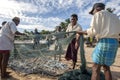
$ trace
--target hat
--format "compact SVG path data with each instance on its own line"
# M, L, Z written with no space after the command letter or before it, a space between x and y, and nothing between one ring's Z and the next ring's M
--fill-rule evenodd
M103 9L105 8L105 4L101 3L95 3L92 9L89 13L89 14L93 14L94 9L98 8L99 7Z

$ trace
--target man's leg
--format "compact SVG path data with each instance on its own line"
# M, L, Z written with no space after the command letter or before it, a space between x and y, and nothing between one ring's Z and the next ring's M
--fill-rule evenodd
M100 71L101 65L94 63L92 69L92 73L91 80L100 80Z
M6 51L8 52L3 53L3 57L1 69L2 69L1 74L1 76L2 78L7 77L6 71L7 67L10 54L10 51Z
M104 70L105 80L112 80L112 77L110 67L106 65L104 65L103 68Z
M73 61L73 69L75 69L76 62Z
M61 54L59 54L59 61L61 61Z

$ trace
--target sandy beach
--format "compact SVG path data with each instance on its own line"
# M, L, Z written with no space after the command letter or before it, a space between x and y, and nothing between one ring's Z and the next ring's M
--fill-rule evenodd
M6 70L9 71L11 76L11 78L5 80L58 80L58 77L49 76L40 74L31 74L23 76L19 74L13 70L9 68ZM111 66L112 76L113 76L113 80L120 80L120 47L119 47L116 57L115 63ZM91 69L92 65L92 63L91 54L94 48L89 47L85 47L85 55L87 63L87 69ZM64 55L62 55L62 60L60 61L68 65L70 69L71 67L72 69L72 61L67 61L64 59ZM80 65L81 65L80 56L78 53L78 60L77 64L76 69L79 69ZM71 68L70 70L72 70Z

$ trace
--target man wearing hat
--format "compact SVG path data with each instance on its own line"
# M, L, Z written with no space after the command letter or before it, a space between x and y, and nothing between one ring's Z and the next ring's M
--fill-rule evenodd
M119 46L118 40L120 29L120 21L118 17L116 15L109 12L105 10L103 9L105 9L105 5L102 3L95 3L92 9L89 13L92 15L93 15L92 20L90 26L90 28L85 31L80 31L77 33L82 34L87 34L92 37L93 36L94 36L98 39L98 43L95 48L92 54L93 65L92 70L92 75L91 80L100 80L100 70L102 66L104 70L105 80L112 80L111 72L110 70L110 66L114 63L116 55L118 48L118 44Z

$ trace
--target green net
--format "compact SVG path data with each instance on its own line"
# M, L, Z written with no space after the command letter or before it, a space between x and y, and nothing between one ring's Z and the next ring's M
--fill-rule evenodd
M68 45L75 36L75 32L60 32L58 33L53 33L46 35L37 35L21 36L21 40L18 40L16 37L15 43L15 47L13 51L11 52L11 56L9 62L9 66L16 71L25 75L28 74L35 73L39 73L47 75L56 76L62 74L59 78L58 80L90 80L92 72L91 71L86 69L86 62L84 48L84 39L82 34L80 37L80 52L81 64L80 69L74 70L68 72L64 72L69 69L67 65L63 63L56 59L55 58L54 56L57 55L61 55L65 52ZM101 79L99 80L105 80L104 77L104 76L101 72L100 77ZM69 34L69 36L65 36ZM53 60L53 56L54 58Z
M87 70L87 72L86 73L82 73L82 70L81 69L77 69L72 71L66 72L61 76L60 76L58 80L91 80L92 71L91 70ZM105 80L104 74L102 73L100 73L100 80Z
M60 56L65 53L65 51L68 45L75 36L75 32L59 32L57 33L53 33L45 35L37 35L21 36L17 36L19 37L15 39L14 46L15 46L13 51L11 52L11 56L9 62L9 66L16 71L21 73L24 74L39 73L43 73L51 75L55 75L63 73L64 71L68 69L67 65L62 63L57 59L54 59L54 57L55 55ZM69 34L69 36L65 36ZM17 39L20 38L21 40Z
M66 72L60 76L58 80L91 80L92 71L91 70L87 70L86 67L86 62L84 48L84 38L82 34L80 37L80 52L81 64L80 69L70 71ZM105 80L105 78L102 72L100 74L100 80Z

